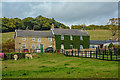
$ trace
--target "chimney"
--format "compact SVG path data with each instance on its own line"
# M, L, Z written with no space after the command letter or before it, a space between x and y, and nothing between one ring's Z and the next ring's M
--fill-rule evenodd
M50 29L54 30L54 24L52 24L52 28Z
M82 25L82 30L85 30L85 24Z

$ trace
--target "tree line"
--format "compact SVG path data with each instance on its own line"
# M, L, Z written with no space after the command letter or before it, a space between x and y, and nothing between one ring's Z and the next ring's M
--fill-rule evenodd
M30 30L50 30L51 29L51 25L54 24L55 28L60 28L60 27L64 29L69 29L69 27L64 25L65 24L63 24L59 22L57 22L53 17L52 19L44 17L40 15L40 16L35 17L37 18L28 17L23 19L17 18L8 18L4 17L4 18L0 18L1 19L2 19L2 23L0 23L0 26L2 26L2 32L14 32L16 28L17 29L25 30L26 28Z
M111 25L87 25L89 26L85 25L84 24L85 30L110 30ZM83 27L83 25L73 25L72 24L71 29L82 29ZM117 28L117 25L113 25L112 29L113 28Z

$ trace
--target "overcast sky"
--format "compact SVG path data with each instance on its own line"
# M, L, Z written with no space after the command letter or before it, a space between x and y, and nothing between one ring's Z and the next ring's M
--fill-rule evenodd
M26 17L34 17L34 18L40 15L41 15L48 18L53 18L58 21L68 26L82 24L91 25L89 24L103 25L107 24L108 20L114 17L117 18L118 16L118 3L116 2L3 2L2 5L2 17L13 18L17 17L22 19Z

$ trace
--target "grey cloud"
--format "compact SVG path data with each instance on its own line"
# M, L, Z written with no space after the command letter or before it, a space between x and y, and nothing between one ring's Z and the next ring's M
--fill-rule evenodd
M31 17L35 17L39 15L42 15L46 17L50 18L54 17L55 19L56 20L70 26L70 25L75 24L84 24L82 23L89 24L103 24L107 23L108 19L112 18L113 17L117 17L118 15L118 3L116 2L16 2L12 2L10 3L3 3L3 7L2 5L3 11L3 16L10 17L16 17L23 18L31 16Z

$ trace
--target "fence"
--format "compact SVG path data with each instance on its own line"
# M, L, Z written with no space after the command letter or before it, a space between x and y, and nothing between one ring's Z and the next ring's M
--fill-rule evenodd
M87 51L75 50L67 51L63 50L62 53L67 56L77 57L86 58L94 58L104 60L116 61L120 61L120 49L115 49L117 48L111 49L105 49L107 48L104 49L96 48L96 51Z
M16 53L14 54L4 54L4 60L13 59L14 59L14 55L16 54L18 56L18 60L19 59L25 58L25 54L29 54L27 53Z

